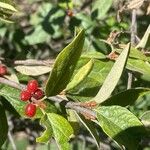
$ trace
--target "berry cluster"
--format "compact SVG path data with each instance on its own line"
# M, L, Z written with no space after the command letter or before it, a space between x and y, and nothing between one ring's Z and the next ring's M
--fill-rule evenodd
M26 105L25 112L25 114L29 117L33 117L36 113L36 107L35 102L32 102L32 96L35 100L39 100L43 98L44 94L42 90L40 88L39 90L38 83L36 80L30 80L27 85L27 88L21 92L20 97L21 100L24 101L29 101L30 103Z
M5 65L1 64L0 65L0 76L2 76L6 74L7 74L7 67Z

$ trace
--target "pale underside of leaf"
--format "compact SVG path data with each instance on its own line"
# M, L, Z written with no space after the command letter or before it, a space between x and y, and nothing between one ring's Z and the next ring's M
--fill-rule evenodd
M33 76L37 76L48 73L52 70L52 68L47 66L16 66L15 69L19 72L23 74Z
M131 46L129 42L125 48L117 59L115 63L105 80L103 84L98 93L93 99L94 100L98 103L102 103L104 101L109 97L116 86L122 74L124 68L126 64L128 56L130 50L130 46Z

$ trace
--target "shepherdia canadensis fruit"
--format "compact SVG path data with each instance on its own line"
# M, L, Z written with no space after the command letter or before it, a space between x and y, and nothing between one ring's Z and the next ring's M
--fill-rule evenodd
M25 112L26 116L31 117L33 117L36 113L36 105L35 105L31 103L30 103L26 105Z
M23 101L29 101L32 103L28 104L27 105L25 109L25 114L29 117L33 117L36 113L36 105L40 107L39 103L35 100L39 100L43 98L44 96L44 92L39 88L38 87L38 82L35 80L30 80L27 85L27 89L26 89L22 91L21 90L20 99Z
M26 101L30 100L31 97L31 93L27 90L25 90L21 92L20 97L22 101Z
M32 93L34 93L38 88L38 82L35 80L30 80L27 85L27 90L31 92Z
M0 75L2 76L6 74L7 74L7 67L3 65L0 65Z
M33 95L34 98L38 100L42 98L43 98L44 94L42 90L41 89L37 89Z

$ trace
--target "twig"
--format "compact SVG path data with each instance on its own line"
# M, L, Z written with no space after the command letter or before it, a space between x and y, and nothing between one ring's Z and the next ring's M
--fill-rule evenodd
M84 114L90 117L92 118L90 119L95 119L96 117L96 112L88 108L87 108L77 105L78 103L67 101L67 99L65 99L59 96L52 96L54 97L49 97L47 98L54 102L56 102L64 106L65 106L65 108L73 109L74 110L79 113Z
M14 61L14 64L17 65L44 65L45 66L46 65L47 66L55 64L54 63L54 59L50 60L39 60L30 59L26 60L18 60Z
M53 97L48 97L48 99L54 102L56 102L64 106L66 107L64 108L67 108L75 110L75 111L80 113L84 115L84 116L94 120L96 118L96 114L95 111L92 110L83 106L78 105L78 103L68 101L68 100L59 96L51 96ZM22 90L26 88L26 86L22 84L19 84L13 81L8 80L4 78L0 77L0 83L5 84L18 89Z
M7 85L8 85L17 89L22 90L26 88L26 86L22 84L17 83L13 81L8 80L4 78L0 77L0 83Z
M136 37L137 29L136 14L136 9L134 9L132 10L131 25L131 44L134 45L136 44ZM130 89L132 87L133 75L133 74L129 72L128 74L128 78L127 89Z

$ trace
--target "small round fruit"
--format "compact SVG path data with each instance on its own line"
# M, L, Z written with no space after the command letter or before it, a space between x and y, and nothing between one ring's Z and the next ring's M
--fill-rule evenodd
M38 88L38 82L35 80L30 80L27 85L27 89L29 92L33 94Z
M73 15L73 11L71 10L67 10L67 15L70 17L74 16Z
M33 95L33 97L37 100L42 99L44 95L44 93L41 89L37 89Z
M27 101L30 100L31 96L31 93L29 91L25 90L23 91L22 91L20 95L20 99L23 101Z
M34 116L36 113L36 105L35 105L31 103L30 103L26 105L25 112L26 116L30 117L34 117Z
M0 65L0 75L2 75L2 76L6 74L7 74L7 67L3 65Z

